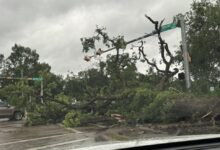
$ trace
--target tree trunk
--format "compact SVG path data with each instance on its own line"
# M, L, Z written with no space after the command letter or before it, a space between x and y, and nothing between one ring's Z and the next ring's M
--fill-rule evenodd
M160 91L164 90L169 78L167 76L163 76L165 77L162 77L158 85L159 90L162 90Z

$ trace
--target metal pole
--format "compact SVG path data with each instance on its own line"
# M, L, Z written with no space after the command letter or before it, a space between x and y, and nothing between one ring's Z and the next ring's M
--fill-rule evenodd
M144 35L129 41L125 43L127 45L137 41L141 40L145 38L147 38L156 34L158 32L154 30L155 31L150 32L152 33L146 34ZM102 53L105 53L113 50L117 48L115 47L111 47L113 48L110 48L106 50L102 50ZM97 55L92 55L91 58L96 56Z
M22 83L22 97L24 97L23 86L24 86L23 73L23 69L21 69L21 73Z
M184 16L181 14L180 13L179 18L181 27L182 43L183 49L184 65L185 78L186 84L186 88L189 89L190 89L191 85L190 80L189 65L188 55L187 46L186 38L185 27Z
M43 103L43 78L41 81L41 90L40 94L41 98L41 103Z

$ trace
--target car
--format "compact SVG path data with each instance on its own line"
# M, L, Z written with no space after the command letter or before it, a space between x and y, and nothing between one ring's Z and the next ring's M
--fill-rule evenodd
M21 119L25 116L24 115L23 111L20 110L15 107L10 105L6 102L2 101L0 101L0 118L10 118L10 120L14 120L18 121L19 120L23 120Z

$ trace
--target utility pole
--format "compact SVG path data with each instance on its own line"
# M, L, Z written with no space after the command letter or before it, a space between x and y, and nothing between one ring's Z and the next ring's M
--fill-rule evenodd
M22 81L22 97L24 97L23 87L24 85L24 80L23 80ZM21 69L21 78L23 79L23 74L23 69Z
M41 90L40 94L41 98L41 103L43 103L43 78L41 81Z
M182 39L182 46L183 50L184 64L185 79L186 83L186 88L189 90L191 86L190 80L189 65L188 55L187 46L185 28L184 16L181 14L178 15L178 19L180 22L181 31Z

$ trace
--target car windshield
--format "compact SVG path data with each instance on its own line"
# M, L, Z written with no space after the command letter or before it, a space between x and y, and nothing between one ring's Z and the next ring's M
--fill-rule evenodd
M220 0L186 0L182 1L172 0L120 0L70 0L66 1L54 0L0 0L0 100L0 149L14 149L18 150L31 149L71 149L111 143L121 143L129 141L156 139L188 135L219 134L220 128Z

